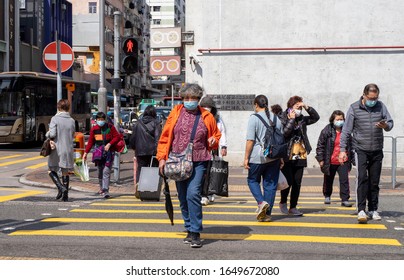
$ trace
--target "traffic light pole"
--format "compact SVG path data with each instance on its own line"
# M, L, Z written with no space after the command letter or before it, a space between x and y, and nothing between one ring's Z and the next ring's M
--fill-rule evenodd
M120 59L119 55L120 49L120 45L119 22L121 13L119 11L115 11L114 14L114 79L120 79L120 69L119 65ZM120 123L121 115L120 117L121 98L120 89L114 87L113 91L114 103L114 124L119 133L120 131ZM116 153L114 160L114 174L115 182L118 183L120 178L119 179L120 173L120 153Z
M97 96L98 107L98 111L101 112L107 113L107 90L104 85L105 83L105 32L104 28L105 22L104 15L105 17L105 0L100 0L99 19L99 36L100 40L99 44L100 58L100 75L99 88Z

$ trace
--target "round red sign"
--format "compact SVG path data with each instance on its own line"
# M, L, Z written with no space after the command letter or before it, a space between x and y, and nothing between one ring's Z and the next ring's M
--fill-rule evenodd
M46 67L51 71L56 73L57 71L57 46L56 41L50 43L44 48L43 53L43 62ZM60 41L60 46L61 68L61 72L64 72L70 69L70 68L73 64L74 60L74 54L72 49L69 45L64 42Z

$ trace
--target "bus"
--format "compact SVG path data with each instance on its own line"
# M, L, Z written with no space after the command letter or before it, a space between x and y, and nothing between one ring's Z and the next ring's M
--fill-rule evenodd
M33 72L4 72L0 74L0 143L19 143L36 142L40 143L44 141L46 132L49 130L49 125L51 118L57 113L57 81L56 76L48 74ZM62 78L62 98L70 100L71 106L71 115L75 122L77 132L88 133L90 128L90 83L74 81L68 78ZM68 92L67 86L74 87L71 92Z

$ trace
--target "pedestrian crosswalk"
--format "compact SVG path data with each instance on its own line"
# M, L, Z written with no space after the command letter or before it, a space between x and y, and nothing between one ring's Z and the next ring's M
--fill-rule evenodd
M296 217L281 214L275 206L273 210L272 222L257 222L254 211L257 205L251 196L233 196L228 198L217 198L215 202L203 208L203 218L204 231L201 235L201 239L221 241L228 240L235 240L249 242L261 241L299 243L304 244L308 243L372 246L402 247L402 243L391 232L388 223L371 221L367 224L357 224L355 208L338 207L340 202L324 206L322 198L314 196L302 196L300 210L305 213L303 217ZM164 201L156 202L141 201L132 196L120 196L107 200L97 200L91 203L71 209L63 216L43 218L40 222L43 229L36 228L19 230L9 233L9 236L63 236L113 238L123 237L127 238L180 239L184 238L183 223L177 199L173 198L174 210L174 227L170 226L170 222L164 208Z
M2 155L0 158L0 169L1 167L5 168L13 166L20 164L23 164L23 167L20 169L32 169L30 170L41 168L47 165L47 159L42 156L29 156L28 158L26 154L17 153L17 154Z

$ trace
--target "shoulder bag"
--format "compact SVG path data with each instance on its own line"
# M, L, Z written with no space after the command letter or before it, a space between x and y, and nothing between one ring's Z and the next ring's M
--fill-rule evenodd
M40 155L44 157L49 156L51 152L52 151L50 141L52 140L49 138L47 138L44 142L41 148Z
M200 113L196 117L191 135L190 140L186 148L183 152L179 153L170 152L164 168L164 175L168 178L175 181L183 181L191 177L193 170L193 162L192 158L193 146L193 142L195 135L200 116Z

